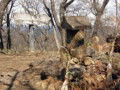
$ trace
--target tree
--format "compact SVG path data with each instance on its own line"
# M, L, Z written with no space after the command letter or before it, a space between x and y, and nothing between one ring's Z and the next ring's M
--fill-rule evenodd
M29 33L28 34L29 38L28 42L29 40L29 47L30 51L34 51L34 50L35 46L34 48L35 44L34 46L35 42L35 35L34 30L35 32L34 28L35 24L34 25L35 20L32 21L32 18L36 19L35 18L36 15L36 18L39 13L38 8L39 3L38 2L39 0L34 1L32 0L24 0L22 1L23 0L19 1L19 4L24 8L25 12L23 13L28 13L24 15L26 17L31 19L30 23L28 20L29 23L25 23L25 24L29 25ZM23 15L21 14L20 14L21 18ZM23 33L22 35L24 36ZM25 20L23 21L25 22ZM22 24L21 22L20 24Z
M1 8L0 9L0 48L3 49L4 49L3 41L2 34L1 29L2 31L2 24L4 13L5 10L7 6L11 0L1 0L0 3Z
M54 19L57 26L61 34L62 44L64 46L66 46L66 30L62 28L61 24L63 21L64 15L65 17L65 12L68 6L72 4L74 0L70 0L68 3L68 0L62 0L61 4L60 2L59 10L59 14L60 13L58 18L58 16L57 11L56 13L55 2L54 0L50 0L51 2L51 9L53 17L53 19ZM59 19L60 17L60 21Z
M95 11L94 14L96 17L96 19L94 25L94 30L93 35L97 35L97 33L99 30L101 26L101 20L100 20L102 15L103 15L105 8L109 1L110 0L104 0L102 5L100 6L99 2L97 0L93 0L93 4L94 10Z
M50 10L50 7L49 9L46 3L46 0L43 0L43 2L44 6L47 11L47 13L46 11L47 15L51 18L50 22L51 21L52 26L55 39L57 47L58 50L60 47L60 46L57 36L56 31L55 27L56 29L54 21L52 14Z
M12 0L11 3L10 9L8 10L7 11L7 50L10 49L11 49L11 44L12 46L11 41L10 28L10 17L11 11L15 2L15 1Z

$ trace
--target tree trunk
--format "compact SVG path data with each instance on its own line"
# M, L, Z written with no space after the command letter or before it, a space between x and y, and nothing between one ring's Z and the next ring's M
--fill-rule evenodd
M98 30L100 29L101 25L101 19L100 21L102 14L101 14L96 16L96 20L94 25L96 25L94 27L93 36L97 36L98 34Z
M104 0L102 6L101 7L97 7L99 6L97 0L93 0L93 5L96 12L95 16L96 14L96 20L94 24L94 29L93 36L97 36L98 35L97 31L98 33L98 29L99 31L101 27L101 20L100 20L102 15L103 15L104 10L109 1L110 0Z
M11 49L11 41L10 28L10 23L9 14L7 14L7 50Z
M58 40L56 30L54 26L52 25L54 36L56 43L56 44L58 51L60 49L60 45Z
M55 4L54 0L50 0L51 2L51 8L54 19L56 24L58 28L61 33L62 46L64 46L65 48L66 44L66 30L62 28L61 24L63 21L64 14L66 10L67 7L72 4L74 0L70 0L68 3L67 0L62 0L61 4L60 5L60 22L57 16L56 9L55 8Z
M66 46L66 30L64 29L63 28L61 33L62 45L65 46Z
M0 3L1 8L0 9L0 49L4 49L3 41L2 34L1 30L2 26L3 17L5 9L6 8L8 4L11 0L1 0Z
M119 1L115 0L116 4L116 24L115 33L117 33L119 24L120 21L119 21L118 8L118 2Z
M11 49L11 44L12 46L11 41L10 28L10 15L12 8L14 4L14 2L12 1L10 9L7 14L7 48L8 50Z
M3 41L1 29L0 31L0 49L4 49Z

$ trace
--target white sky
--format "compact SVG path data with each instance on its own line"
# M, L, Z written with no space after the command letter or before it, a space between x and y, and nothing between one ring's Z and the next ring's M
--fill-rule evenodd
M106 13L107 11L106 16L109 15L114 15L115 13L115 9L116 11L115 6L114 0L110 0L107 6L106 7L106 11L107 9ZM16 13L24 12L24 10L18 3L17 1L15 5L16 7L13 8L13 12ZM40 9L40 14L43 14L44 12L43 6L41 5L40 7L41 11ZM95 17L91 12L88 16L88 18L92 18L95 19ZM74 3L71 4L75 6L75 5L79 3L76 1L78 1L80 0L75 0ZM120 0L117 1L120 3ZM100 1L101 1L102 0L100 0ZM19 6L16 6L17 5Z

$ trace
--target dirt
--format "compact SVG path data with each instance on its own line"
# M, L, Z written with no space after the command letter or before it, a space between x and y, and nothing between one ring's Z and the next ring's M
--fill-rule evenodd
M10 87L11 82L13 78L11 77L16 77L14 76L18 74L19 71L19 73L29 68L29 64L34 62L42 58L50 57L48 56L51 54L48 54L53 52L40 52L38 53L31 53L15 54L6 54L0 53L0 90L11 90Z
M7 54L9 55L5 54L0 54L0 73L8 71L9 69L13 69L18 71L22 71L28 68L28 64L33 62L39 59L40 58L42 58L44 56L42 52L40 55L34 55L36 54L31 55L33 54L19 55L11 55Z

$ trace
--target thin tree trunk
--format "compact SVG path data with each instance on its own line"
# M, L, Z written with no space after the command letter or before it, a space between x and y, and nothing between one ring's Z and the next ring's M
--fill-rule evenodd
M63 28L61 33L63 34L61 34L62 44L64 46L66 46L66 30L64 29Z
M94 26L95 24L94 29L93 36L97 36L98 34L98 30L100 29L101 25L101 20L100 20L102 15L98 15L97 17L96 15L96 20Z
M54 36L56 43L57 49L59 50L60 49L60 45L58 40L56 31L54 26L52 25Z
M7 48L8 50L11 49L11 41L10 28L10 23L9 14L7 14Z
M8 13L7 14L7 49L11 49L11 44L12 46L11 41L10 28L10 15L12 8L14 4L14 2L12 1L10 9Z
M119 23L119 19L118 15L119 17L118 12L118 2L119 1L115 0L116 4L116 27L115 32L116 34L118 29Z
M54 19L50 10L47 6L45 0L43 0L43 3L48 13L48 15L51 19L51 22L53 30L54 36L56 43L57 49L61 48L60 47L60 46L57 36L55 27L54 20L52 19Z
M1 29L0 31L0 49L4 49L3 41Z

